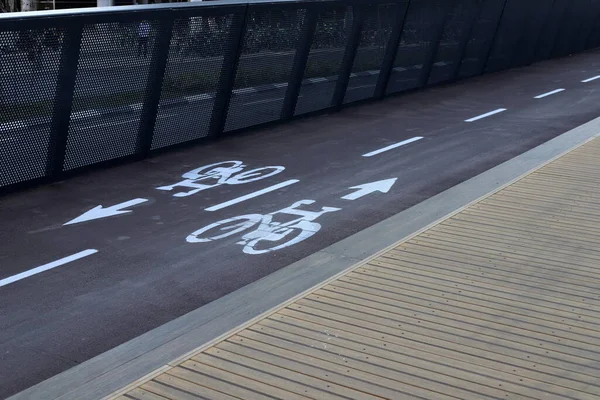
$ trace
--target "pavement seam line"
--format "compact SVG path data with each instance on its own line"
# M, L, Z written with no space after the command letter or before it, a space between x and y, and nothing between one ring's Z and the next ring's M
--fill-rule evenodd
M227 332L171 361L166 365L140 378L126 387L107 396L102 400L112 400L132 389L173 368L199 354L213 347L255 324L265 319L292 304L302 299L359 268L367 264L374 259L438 225L469 208L514 184L560 158L576 150L582 146L598 138L600 133L598 133L583 142L557 155L493 190L466 204L407 236L367 257L325 280L260 314Z

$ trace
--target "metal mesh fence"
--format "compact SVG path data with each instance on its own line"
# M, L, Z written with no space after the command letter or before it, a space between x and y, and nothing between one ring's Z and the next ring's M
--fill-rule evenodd
M158 23L154 21L137 21L128 23L114 23L96 24L94 30L85 30L81 45L81 52L77 73L64 166L65 171L134 154L136 150L141 110L145 96L150 64L155 42ZM135 45L128 45L129 51L111 58L94 56L98 49L106 42L106 38L117 39L123 32L137 28L140 33Z
M234 14L212 17L194 17L176 20L174 24L165 74L153 140L152 150L208 136L218 81L223 68L224 54L231 46L228 33L234 21Z
M308 2L300 0L294 3L202 4L162 7L150 6L137 10L45 14L26 18L0 14L0 189L41 177L57 179L63 172L133 155L144 157L154 150L220 133L379 96L527 64L557 56L567 55L600 45L600 0L387 0Z
M339 6L325 10L318 15L314 36L304 72L303 79L295 112L298 115L330 107L336 83L338 78L352 20L352 7Z
M239 62L225 127L225 131L229 131L276 120L280 118L286 89L290 76L306 10L302 9L280 10L275 11L260 9L249 13Z
M439 15L439 3L433 0L413 0L410 4L405 21L401 39L395 58L387 88L386 93L395 93L415 88L419 85L419 81L427 53L431 46L432 19Z
M19 31L0 31L0 41L3 51L0 52L0 187L44 176L46 172L46 165L51 132L51 119L55 103L54 96L56 91L61 61L62 42L64 31L60 28L52 29L30 29Z
M364 11L366 14L362 29L359 43L352 67L349 83L344 98L344 103L348 103L373 97L381 66L385 53L387 44L395 22L394 19L398 5L394 4L382 4Z
M430 85L439 83L453 79L455 67L460 61L457 57L462 50L463 46L464 36L470 34L469 29L473 21L477 16L475 12L477 9L477 0L456 0L450 10L439 45L433 64L428 81Z

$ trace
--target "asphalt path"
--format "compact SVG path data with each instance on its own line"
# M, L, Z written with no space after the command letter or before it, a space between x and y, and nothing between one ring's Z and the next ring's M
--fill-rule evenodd
M1 198L0 216L0 397L8 396L71 367L256 280L424 200L598 116L600 109L600 79L581 82L600 75L599 51L478 78L347 109L340 113L307 119L114 168L92 172L77 178ZM228 161L239 161L246 167L210 189L192 182L165 190L156 189L183 181L182 175L201 166ZM243 215L252 215L241 221L263 221L230 237L236 227L210 234L196 232L220 221ZM99 205L107 207L125 203L130 213L64 225ZM178 117L172 118L172 134L195 130L195 126ZM270 166L279 173L244 184L257 174L245 171ZM385 190L395 178L388 192L365 193L363 184L389 180L376 186ZM291 235L277 241L276 229L291 227ZM306 239L285 247L290 238ZM304 218L301 223L286 225L290 220ZM290 211L290 206L304 199L304 203ZM195 187L205 190L185 196ZM254 255L277 245L279 249Z

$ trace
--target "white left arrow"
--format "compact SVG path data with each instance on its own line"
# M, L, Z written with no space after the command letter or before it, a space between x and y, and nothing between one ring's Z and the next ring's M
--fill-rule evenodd
M359 189L354 192L342 197L342 199L349 200L355 200L371 193L376 192L387 193L398 179L396 178L389 179L373 182L355 186L349 189Z
M105 208L100 205L86 212L80 216L64 224L63 226L84 222L88 221L131 212L131 210L122 210L148 201L148 199L138 198Z

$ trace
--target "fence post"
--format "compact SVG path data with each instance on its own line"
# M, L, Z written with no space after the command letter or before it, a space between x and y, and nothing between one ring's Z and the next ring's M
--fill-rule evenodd
M227 41L231 46L228 52L224 54L221 72L216 90L213 111L211 117L209 132L211 136L219 136L223 131L225 124L235 79L246 28L249 10L249 6L245 5L243 10L234 14Z
M395 24L392 30L390 37L388 41L377 82L376 84L374 98L376 99L380 99L384 97L391 74L398 49L401 40L405 22L411 2L411 0L408 0L405 4L405 6L398 5L394 19Z
M315 8L311 7L307 12L302 29L294 59L288 86L286 92L281 114L281 119L285 120L291 118L294 114L297 103L299 93L301 89L302 81L307 63L309 54L312 44L316 27L318 14Z
M493 52L501 25L504 18L505 11L509 0L504 0L501 11L500 11L497 23L493 34L490 38L489 42L490 44L486 52L486 54L482 68L479 74L480 75L485 73L486 69Z
M64 36L54 102L50 131L50 136L47 161L46 164L46 176L53 179L62 174L64 165L71 113L72 109L74 93L77 75L77 71L83 33L83 24L75 18L68 21L68 26L65 31Z
M417 87L422 87L426 85L429 79L433 67L433 63L437 54L444 31L447 20L455 2L454 0L445 0L441 18L436 28L432 32L430 48L423 63L423 66L419 78Z
M479 17L483 8L483 4L484 0L476 0L474 5L471 10L471 14L469 16L469 20L470 22L468 26L460 40L459 45L459 50L456 55L453 61L453 71L451 77L451 81L456 81L458 78L462 64L462 62L466 54L468 44L472 36Z
M150 153L162 89L174 24L173 17L160 19L156 42L153 47L150 68L146 85L144 100L141 113L137 142L137 155L141 158L147 157Z
M350 78L351 73L354 61L360 41L363 26L365 18L365 11L361 6L354 5L352 9L353 15L353 22L346 46L343 58L331 105L337 109L341 108Z

